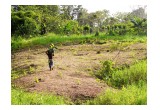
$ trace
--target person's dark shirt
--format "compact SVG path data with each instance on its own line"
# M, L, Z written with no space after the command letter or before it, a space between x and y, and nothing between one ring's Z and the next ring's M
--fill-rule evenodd
M54 56L54 50L52 49L50 49L46 51L46 55L47 54L49 59L52 59L52 56Z

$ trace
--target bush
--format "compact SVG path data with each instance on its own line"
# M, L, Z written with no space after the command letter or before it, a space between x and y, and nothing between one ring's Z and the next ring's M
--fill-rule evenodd
M107 83L114 87L116 87L121 88L121 87L133 84L137 84L141 81L143 81L147 82L147 66L146 61L142 61L137 63L133 65L132 64L129 68L125 68L121 70L117 70L113 72L112 73L111 77L109 77L109 80L108 78Z
M31 11L32 12L28 11L26 12L20 11L18 12L12 12L11 20L11 24L12 30L11 28L12 35L17 35L21 36L32 35L39 34L40 24L39 26L37 19L38 21L38 15L37 17L35 13Z
M89 25L85 25L83 28L84 34L87 34L89 32L90 28L90 26Z
M116 35L114 31L113 30L109 30L109 35L111 36L115 36Z
M99 31L96 31L95 36L99 36Z
M104 61L101 69L96 75L98 78L105 80L111 77L111 73L113 72L113 65L114 63L112 61L108 60L106 61Z
M112 86L116 87L120 87L128 85L135 84L139 83L141 81L145 81L146 83L147 79L147 66L146 61L141 61L143 62L139 62L133 65L128 68L123 69L125 70L120 70L116 71L112 74L112 78L107 82L111 83Z
M100 79L102 79L107 82L107 84L113 87L119 88L123 88L121 87L134 84L138 84L140 81L144 81L147 82L147 67L146 60L136 63L135 64L130 66L129 68L127 67L119 69L117 68L118 69L113 69L113 64L115 64L111 61L107 60L108 61L103 62L103 65L100 71L95 74L95 76L99 78Z

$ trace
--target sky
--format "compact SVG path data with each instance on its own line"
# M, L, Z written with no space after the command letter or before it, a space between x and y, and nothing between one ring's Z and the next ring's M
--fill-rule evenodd
M130 12L134 9L136 9L138 5L141 6L147 5L147 4L146 0L127 0L129 1L125 0L109 0L111 1L103 0L98 0L101 2L95 2L95 1L91 3L87 3L87 4L85 3L81 6L84 6L82 7L88 10L88 12L94 12L98 10L102 10L104 9L109 10L110 14L115 14L117 12Z
M112 14L115 14L117 12L131 12L134 8L134 6L132 5L122 5L118 6L106 5L98 5L94 7L91 5L82 5L83 7L84 8L88 10L88 12L94 12L100 10L104 10L102 9L110 10L108 11Z

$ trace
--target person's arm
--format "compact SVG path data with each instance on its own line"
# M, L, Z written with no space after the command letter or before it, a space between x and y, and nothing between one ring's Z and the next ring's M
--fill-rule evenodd
M57 49L59 48L55 47L53 48Z

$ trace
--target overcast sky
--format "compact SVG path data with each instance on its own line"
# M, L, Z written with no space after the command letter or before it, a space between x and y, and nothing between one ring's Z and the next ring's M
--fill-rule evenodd
M138 5L142 6L147 5L147 4L146 0L108 0L110 1L106 0L99 0L99 2L92 1L92 2L85 4L82 5L84 9L85 7L88 11L89 12L94 12L98 10L102 10L104 9L109 10L111 14L113 14L117 12L130 12L134 9L136 9Z
M98 5L95 7L94 7L91 5L82 5L83 7L84 8L88 10L88 12L95 12L96 11L105 9L110 11L110 13L113 13L111 14L118 12L128 12L132 11L133 7L132 9L133 6L126 6L128 5L121 6L123 5L119 6L115 6L105 5L107 6L103 5Z

